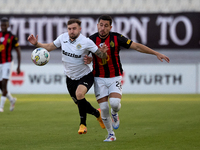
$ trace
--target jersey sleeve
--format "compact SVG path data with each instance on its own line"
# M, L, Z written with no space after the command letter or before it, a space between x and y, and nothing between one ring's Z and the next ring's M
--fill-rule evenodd
M88 46L88 50L93 53L95 53L96 52L98 48L94 42L90 39L88 37L88 43L87 41Z
M62 36L62 34L56 38L57 39L53 41L53 43L57 48L61 47L61 41L60 43Z
M131 40L127 38L122 35L118 34L117 37L120 47L121 46L128 49L129 48L130 48L131 43L132 45L132 40Z
M12 45L13 43L13 47L18 48L16 47L20 47L19 46L18 38L16 36L14 36L13 41Z

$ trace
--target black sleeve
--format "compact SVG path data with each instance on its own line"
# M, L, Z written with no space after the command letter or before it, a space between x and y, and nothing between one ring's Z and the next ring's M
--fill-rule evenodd
M130 46L132 42L133 41L129 39L118 33L117 34L117 39L119 43L119 46L121 46L128 49L129 47L130 49Z
M12 46L15 48L19 46L18 39L17 37L13 35L14 36L13 39Z
M89 37L95 44L95 40L98 35L98 33L95 33L89 36Z

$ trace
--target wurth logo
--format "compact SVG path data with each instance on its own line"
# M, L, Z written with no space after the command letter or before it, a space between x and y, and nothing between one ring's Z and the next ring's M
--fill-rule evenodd
M173 85L177 84L181 85L183 81L181 80L183 80L183 76L180 74L181 75L169 74L154 74L150 75L142 74L136 75L137 74L133 75L129 75L130 83L132 84L136 84L140 85L138 84L152 85L152 84L156 85L160 84L161 85L171 85L169 84Z
M24 80L24 72L20 72L20 74L17 74L17 72L12 72L11 77L11 83L14 85L20 85L21 86L23 84Z

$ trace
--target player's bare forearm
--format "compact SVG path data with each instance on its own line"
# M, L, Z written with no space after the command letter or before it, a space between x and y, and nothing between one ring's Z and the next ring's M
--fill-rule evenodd
M31 34L28 38L27 40L33 45L37 47L42 47L46 49L47 51L51 51L57 48L53 43L54 42L50 43L39 43L38 40L38 34L35 38L35 36Z
M47 51L51 51L57 48L53 43L54 42L50 43L42 43L36 42L38 43L34 46L39 47L45 48Z
M15 49L17 53L17 63L18 61L17 66L17 74L18 74L22 71L20 71L21 57L21 51L20 47L19 47L15 48Z
M166 56L165 55L153 50L153 49L150 48L144 45L137 43L132 42L131 46L129 47L132 49L134 49L142 53L152 54L156 56L157 56L158 59L162 62L163 62L162 59L163 59L167 62L169 63L170 59Z
M16 48L17 56L18 66L20 66L21 60L21 48L19 47Z
M95 54L99 57L103 59L107 58L107 54L108 48L106 44L104 42L103 45L100 47L98 49Z
M107 58L107 52L103 53L105 52L103 52L99 49L95 52L95 56L96 55L100 58L105 59L103 58Z
M133 41L130 47L132 49L134 49L142 53L152 54L156 55L157 52L146 46L139 43L135 43Z

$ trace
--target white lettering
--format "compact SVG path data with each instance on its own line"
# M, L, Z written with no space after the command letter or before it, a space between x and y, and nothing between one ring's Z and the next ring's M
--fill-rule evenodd
M18 33L18 38L20 39L19 43L21 44L19 45L27 45L28 43L26 38L28 37L25 35L29 35L35 32L35 27L34 29L35 25L34 27L35 20L33 19L29 19L30 20L29 22L29 26L27 29L26 24L28 19L25 18L20 18L14 19L16 18L11 18L10 21L11 24L15 24L13 25L13 29L12 31L15 35L15 33ZM15 25L17 26L14 27L14 25ZM18 32L16 31L19 30Z
M156 23L156 24L161 26L160 34L160 38L159 43L161 45L168 45L169 43L167 37L168 30L167 29L168 26L166 25L169 25L169 35L173 42L178 45L186 45L190 40L192 36L192 25L190 21L187 17L183 16L181 16L174 18L171 16L168 17L158 16ZM185 26L185 30L186 34L184 39L182 39L182 40L178 38L176 30L177 24L182 21Z
M159 44L162 45L168 45L169 41L168 43L167 36L167 24L170 24L172 22L173 18L170 16L168 17L158 16L156 23L157 25L161 25L160 34L160 38L162 39L159 40Z
M131 17L130 20L130 22L132 26L131 35L131 39L136 42L137 42L137 36L136 38L137 33L137 31L141 39L141 43L146 44L147 44L147 23L149 22L150 18L148 17L143 17L141 18L141 22L135 17Z
M53 41L56 37L65 32L67 32L67 23L70 17L47 17L43 16L41 17L18 17L20 18L12 17L10 18L11 32L19 37L19 42L21 46L30 46L31 44L27 41L27 37L31 34L38 35L38 41L42 43L49 43ZM171 44L170 41L179 46L185 45L191 40L193 32L192 25L191 21L187 17L183 16L179 16L175 18L171 16L158 16L156 21L156 25L160 27L160 37L158 44L162 46ZM148 40L148 24L151 18L145 17L137 18L133 16L129 18L125 16L114 17L112 27L113 25L112 31L120 33L126 37L129 38L135 42L141 41L142 44L147 44ZM82 17L78 18L82 21L82 34L87 37L97 32L97 26L98 20L91 17ZM179 23L183 23L185 31L182 32L186 34L182 37L178 36L177 28Z
M190 40L192 36L192 25L189 19L183 16L178 16L180 17L175 18L170 27L170 32L169 30L170 36L171 38L174 43L178 45L182 45L180 46L187 44ZM177 35L176 30L177 25L179 22L183 22L184 26L185 24L185 29L186 35L185 33L185 38L181 40L182 39L179 39Z
M89 36L96 32L97 32L97 24L94 19L93 19L90 17L81 17L80 19L82 23L81 22L82 31L81 29L82 34L88 37Z
M128 21L127 17L117 17L115 18L114 18L116 25L115 26L115 30L121 34L126 37L128 37L128 33L130 32L130 26L131 28L129 20Z

